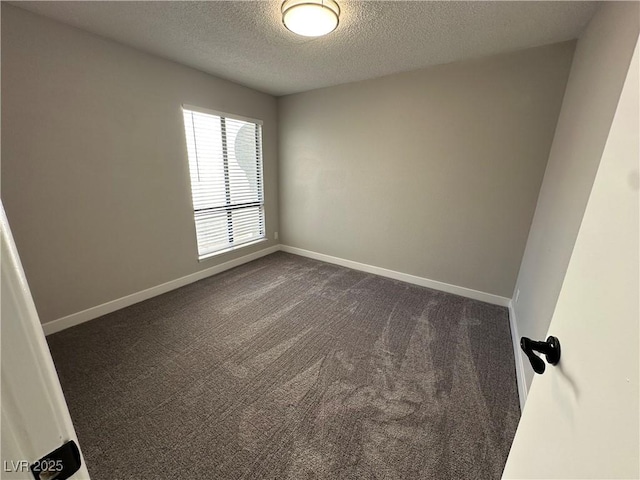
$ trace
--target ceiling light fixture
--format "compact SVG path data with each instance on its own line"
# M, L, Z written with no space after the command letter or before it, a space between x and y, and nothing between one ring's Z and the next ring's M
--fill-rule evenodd
M333 0L286 0L282 5L282 19L286 28L295 33L303 36L314 37L325 35L333 31L338 25L339 21L340 9L337 3Z

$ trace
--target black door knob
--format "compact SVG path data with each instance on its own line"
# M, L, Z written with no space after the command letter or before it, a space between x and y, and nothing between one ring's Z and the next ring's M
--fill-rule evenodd
M561 352L559 339L550 335L545 342L535 341L526 337L522 337L520 343L522 349L529 359L533 369L538 374L542 374L545 370L545 362L533 352L536 351L544 355L545 355L547 362L552 365L556 365L559 361Z

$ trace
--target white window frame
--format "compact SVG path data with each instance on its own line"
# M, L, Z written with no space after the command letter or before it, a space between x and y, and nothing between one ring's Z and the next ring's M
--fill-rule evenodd
M259 174L260 180L259 186L260 194L259 202L253 202L245 208L252 206L260 206L262 209L263 220L262 225L261 237L259 238L236 244L231 244L229 247L203 254L199 254L200 248L198 241L198 236L196 230L196 242L198 250L198 261L202 261L237 249L246 247L267 241L266 230L266 214L264 202L264 167L262 131L263 121L261 120L197 106L186 104L182 104L181 112L183 115L183 131L186 133L184 122L184 112L187 111L220 117L226 119L236 120L253 124L260 127L259 140L260 170ZM189 190L191 195L192 207L192 213L194 217L194 228L195 226L197 211L193 203L193 186L191 180L191 174L187 150L187 160L189 171ZM185 139L185 149L186 147L186 137Z

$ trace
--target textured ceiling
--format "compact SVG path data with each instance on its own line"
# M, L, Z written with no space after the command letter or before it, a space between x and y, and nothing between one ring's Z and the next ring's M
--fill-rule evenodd
M237 1L83 2L10 2L20 7L160 56L274 95L281 95L391 74L449 62L562 41L577 37L598 7L597 2L494 2L366 1L338 0L342 9L341 22L336 31L325 37L311 39L295 35L283 27L280 16L281 1Z

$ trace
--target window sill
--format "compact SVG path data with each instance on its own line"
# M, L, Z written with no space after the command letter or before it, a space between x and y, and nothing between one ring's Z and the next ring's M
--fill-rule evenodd
M250 246L259 244L268 241L268 239L265 235L265 237L260 239L234 246L221 250L210 253L202 256L198 258L198 262L202 262L210 259L214 257Z

